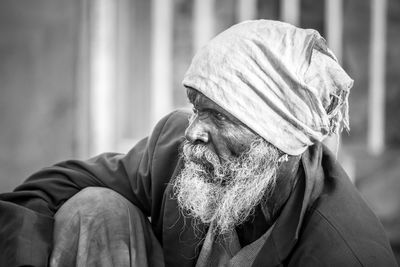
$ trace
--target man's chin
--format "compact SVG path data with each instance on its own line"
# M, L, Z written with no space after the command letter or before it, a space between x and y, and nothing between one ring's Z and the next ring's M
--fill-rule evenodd
M214 224L213 228L216 234L226 233L233 229L238 225L242 224L253 212L255 207L259 204L263 197L265 191L269 186L269 181L255 181L241 184L229 183L228 185L203 176L198 173L193 173L193 169L188 165L177 178L174 185L175 189L175 193L180 207L186 214L198 220L207 225ZM258 180L264 180L259 177Z

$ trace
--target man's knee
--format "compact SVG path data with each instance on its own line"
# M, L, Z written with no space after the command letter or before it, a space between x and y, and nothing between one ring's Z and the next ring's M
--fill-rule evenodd
M56 220L64 220L78 214L85 217L97 217L99 216L116 218L130 214L135 216L145 217L140 210L120 194L110 189L99 187L89 187L82 190L75 195L63 204L56 214L55 217Z
M121 195L109 189L93 187L81 191L64 203L55 216L54 237L53 235L54 246L51 260L52 266L110 266L114 265L123 266L155 266L152 261L163 262L162 249L152 232L150 223L140 210Z

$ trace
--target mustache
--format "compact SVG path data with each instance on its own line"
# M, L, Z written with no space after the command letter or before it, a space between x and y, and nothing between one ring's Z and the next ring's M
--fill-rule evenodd
M205 145L201 144L194 144L188 141L184 141L182 152L184 161L188 166L204 173L204 177L205 181L210 182L215 184L226 185L234 173L233 173L229 167L232 163L229 159L227 160L220 159L218 155L215 152Z
M210 177L221 176L221 174L228 174L226 173L222 173L223 169L223 164L217 154L205 145L201 144L194 144L188 141L184 141L183 146L182 153L184 161L195 168L203 171L206 175L206 177Z
M202 144L194 144L188 141L184 141L182 151L182 153L185 159L192 161L199 164L213 164L217 165L221 163L220 162L218 155L206 146Z

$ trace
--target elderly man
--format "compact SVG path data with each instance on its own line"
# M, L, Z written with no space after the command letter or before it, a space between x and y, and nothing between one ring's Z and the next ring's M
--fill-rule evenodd
M281 22L261 20L244 22L230 28L213 39L197 53L183 81L189 99L193 106L193 113L174 111L159 122L149 137L142 140L126 155L107 153L86 161L66 161L36 173L13 192L1 195L0 244L2 253L0 265L60 266L329 266L397 266L381 224L365 203L329 150L320 142L333 133L340 133L343 128L348 128L348 94L353 82L340 66L320 35L315 30L304 30Z

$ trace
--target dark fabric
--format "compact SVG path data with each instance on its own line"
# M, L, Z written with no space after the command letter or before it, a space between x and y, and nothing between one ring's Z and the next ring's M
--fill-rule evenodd
M188 122L188 113L176 111L163 118L157 125L150 137L143 139L126 155L108 153L100 155L87 161L70 160L42 170L33 175L13 192L0 195L0 266L17 266L21 265L44 266L50 254L54 212L68 199L85 187L92 186L109 187L122 195L141 209L146 216L150 216L154 232L163 247L166 266L195 266L207 228L201 224L194 229L192 219L181 215L169 181L178 174L183 162L179 160L179 149L184 138L184 131ZM253 265L260 266L397 266L389 244L382 227L376 216L372 213L333 156L323 145L317 143L306 151L302 157L303 176L289 198L276 222L270 237L264 244Z
M137 207L113 190L97 187L89 187L80 191L62 205L55 215L55 220L53 238L53 248L50 260L50 267L111 267L138 266L165 267L162 248L153 233L150 222Z
M269 229L269 225L268 225L265 217L260 205L258 205L255 210L253 216L252 214L248 220L247 220L242 224L236 228L236 230L240 243L241 247L243 247L253 242L259 238L261 236Z

